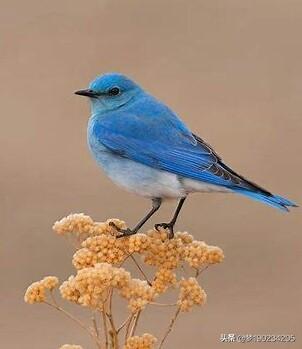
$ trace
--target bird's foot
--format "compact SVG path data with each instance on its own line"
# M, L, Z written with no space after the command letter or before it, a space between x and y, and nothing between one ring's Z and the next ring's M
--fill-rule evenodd
M132 230L129 228L125 229L119 229L118 234L116 237L117 238L127 237L132 235L136 234L136 231Z
M172 222L168 223L159 223L154 225L156 226L154 226L157 231L161 228L168 230L168 231L167 235L169 239L172 239L174 236L174 223Z
M117 232L116 238L120 238L130 236L136 234L136 231L132 230L129 228L123 229L117 226L114 222L110 222L109 225L113 227Z

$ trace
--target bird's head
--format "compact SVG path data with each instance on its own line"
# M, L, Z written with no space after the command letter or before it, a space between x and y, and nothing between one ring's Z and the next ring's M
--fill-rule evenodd
M87 89L80 90L75 92L75 94L84 96L89 97L92 107L93 112L99 112L113 110L118 108L124 105L134 98L140 95L143 91L137 84L125 76L121 74L117 73L108 73L98 77L92 81Z

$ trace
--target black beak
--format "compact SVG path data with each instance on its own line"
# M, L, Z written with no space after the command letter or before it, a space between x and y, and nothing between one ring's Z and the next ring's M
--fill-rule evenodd
M98 98L98 93L91 89L83 89L81 90L75 91L74 93L78 95L84 96L92 98Z

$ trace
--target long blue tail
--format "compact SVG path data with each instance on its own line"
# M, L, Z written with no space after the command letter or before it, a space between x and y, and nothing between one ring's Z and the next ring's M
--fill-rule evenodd
M269 195L265 193L249 191L249 190L240 189L236 189L235 191L236 193L244 195L253 199L257 201L259 201L268 205L279 209L283 211L289 211L289 207L298 207L298 205L291 201L287 199L280 196L271 194Z

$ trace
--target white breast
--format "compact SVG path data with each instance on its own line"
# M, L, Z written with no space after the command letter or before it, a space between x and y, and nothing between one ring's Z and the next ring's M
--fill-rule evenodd
M102 161L98 161L110 179L118 185L129 191L133 192L139 195L152 198L156 197L167 198L177 198L185 196L186 193L181 182L178 178L177 175L163 171L157 170L144 165L122 157L110 154L103 154L103 157Z
M139 195L152 198L156 197L165 198L178 198L183 197L190 193L197 192L225 192L230 191L225 188L186 178L178 176L172 173L155 169L115 154L110 151L106 148L96 139L93 136L89 138L89 147L98 164L105 172L111 180L121 187L127 190L135 193Z
M225 192L230 192L232 191L224 187L220 186L213 185L205 182L189 179L187 178L182 178L184 188L187 193L200 192L207 192L205 193L213 192L220 192L227 193Z
M158 170L114 154L105 150L101 152L99 148L98 150L97 161L111 180L121 187L127 190L142 196L152 198L156 197L165 198L178 198L183 197L190 193L199 192L227 192L230 190L217 186L194 180L181 177L169 172Z

